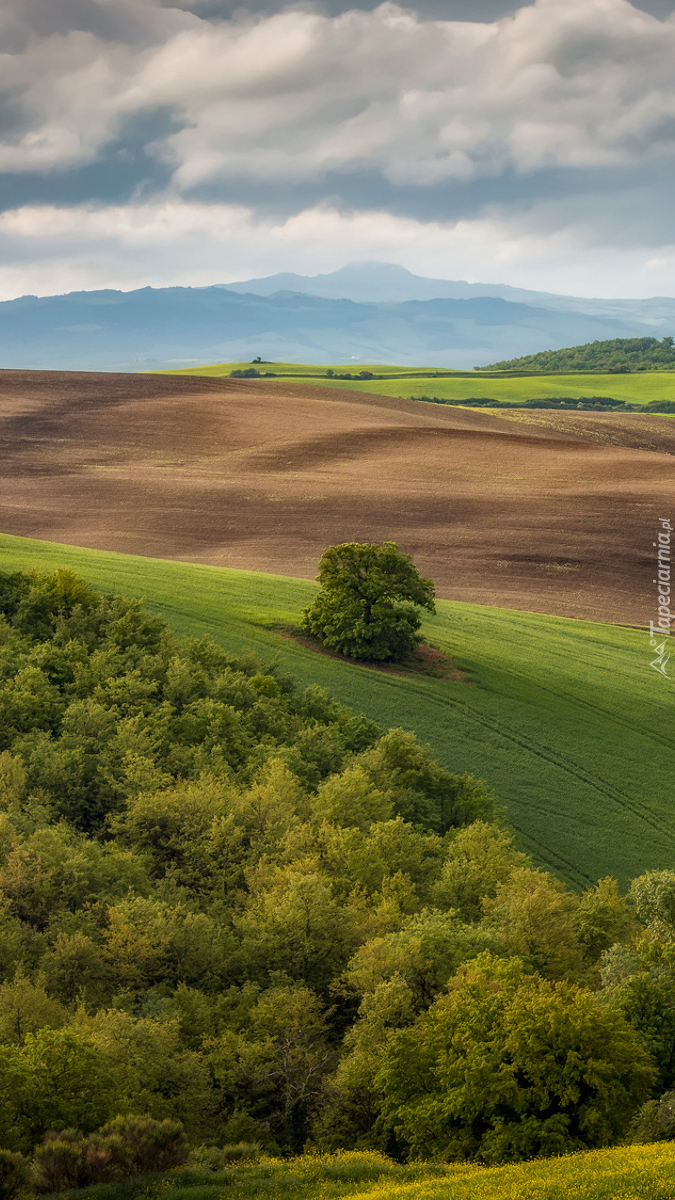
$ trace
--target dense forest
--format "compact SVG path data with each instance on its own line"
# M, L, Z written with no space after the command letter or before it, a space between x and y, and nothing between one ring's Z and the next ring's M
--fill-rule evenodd
M180 1121L197 1154L243 1140L283 1155L307 1148L377 1148L393 1155L497 1163L642 1137L669 1136L675 1069L675 871L652 872L635 881L626 897L609 878L577 896L519 850L486 783L440 767L409 731L381 729L314 686L301 690L278 670L204 640L180 642L140 601L99 594L67 570L48 575L0 573L0 1148L30 1156L51 1130L71 1130L62 1146L111 1122L136 1116Z
M624 373L639 371L675 371L675 346L673 337L668 336L660 340L654 337L622 338L594 342L579 346L557 350L545 351L515 359L498 362L476 370L486 370L567 373L572 372Z

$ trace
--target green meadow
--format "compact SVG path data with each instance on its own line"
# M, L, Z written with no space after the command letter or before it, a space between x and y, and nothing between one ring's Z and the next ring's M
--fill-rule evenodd
M286 382L314 382L327 387L348 389L401 398L435 397L441 399L461 401L473 398L492 399L515 404L530 400L560 397L578 398L592 396L612 397L630 404L647 404L652 401L675 400L675 372L639 372L627 374L536 374L525 376L512 376L482 371L473 373L372 364L357 364L329 367L303 364L265 363L256 365L260 371L272 371ZM215 377L228 376L231 371L249 368L252 363L225 363L161 373ZM324 377L327 369L342 373L365 371L390 378L370 380L337 380Z
M360 1196L365 1200L620 1200L672 1200L675 1171L675 1149L670 1142L580 1153L496 1168L426 1163L400 1165L373 1153L341 1153L330 1156L310 1156L283 1161L269 1159L216 1173L181 1171L153 1178L147 1177L115 1185L100 1185L80 1191L59 1194L62 1200L154 1200L155 1196L175 1200L235 1200L264 1197L270 1200L329 1200Z
M348 364L328 365L305 364L278 362L246 362L219 363L201 366L151 372L155 374L192 375L211 377L227 376L233 371L254 368L263 373L269 371L278 377L302 379L312 378L323 379L328 370L341 374L349 373L356 374L364 370L379 375L399 377L422 375L426 377L459 375L467 373L441 368L410 367L382 364L366 364L361 362Z
M163 615L179 635L208 636L236 651L251 649L266 663L275 661L304 684L313 682L331 690L336 698L384 725L413 729L444 766L482 776L494 788L525 848L541 863L578 888L611 873L623 883L649 868L671 866L675 856L675 817L672 800L675 789L675 694L672 683L650 669L649 637L640 630L440 600L437 615L424 621L425 639L453 657L458 677L390 673L343 661L305 648L277 630L296 621L317 587L310 581L166 560L157 560L0 536L0 569L71 567L102 589L145 597L149 607Z
M325 385L411 399L426 397L460 401L472 398L487 398L514 404L530 400L560 397L573 398L596 396L610 397L631 404L646 404L655 400L675 400L675 373L650 372L621 375L582 374L552 375L537 375L521 377L491 376L482 372L473 376L445 376L441 378L421 378L369 381L320 381Z

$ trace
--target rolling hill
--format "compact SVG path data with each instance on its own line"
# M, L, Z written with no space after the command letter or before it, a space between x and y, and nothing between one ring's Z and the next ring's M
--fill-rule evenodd
M312 581L109 553L5 536L0 538L0 567L10 569L70 567L100 588L145 597L150 608L161 613L180 635L211 636L235 653L250 648L266 663L273 659L304 683L325 686L341 701L388 726L413 728L443 765L482 776L494 787L526 850L574 886L582 887L610 873L624 882L648 868L671 865L675 851L675 820L671 806L675 772L672 683L649 670L649 642L642 631L497 609L482 605L439 601L437 616L425 620L423 631L429 641L453 657L456 673L446 678L373 669L315 652L283 634L315 593Z
M360 364L347 369L343 366L270 362L257 365L260 372L269 372L282 383L310 381L321 386L408 399L435 399L459 403L473 399L493 399L499 403L522 405L539 399L578 398L599 395L612 397L626 405L644 407L675 400L675 372L663 370L611 374L587 372L513 374L484 370L469 372L401 367L389 364ZM251 361L216 363L185 368L178 368L156 373L222 379L234 371L252 369ZM353 378L349 380L337 377L338 373L358 375L363 370L375 375L373 379ZM333 377L327 376L326 371L333 371Z
M347 540L396 540L436 582L441 597L558 614L645 625L652 614L650 545L674 471L675 427L670 417L584 413L477 411L288 381L219 379L148 375L6 372L0 376L0 425L4 445L2 523L5 532L113 550L313 578L324 546Z
M503 371L514 370L560 372L609 372L613 374L640 371L672 371L675 367L675 348L671 335L659 340L652 337L611 339L607 341L596 341L577 346L542 352L493 364L487 369Z

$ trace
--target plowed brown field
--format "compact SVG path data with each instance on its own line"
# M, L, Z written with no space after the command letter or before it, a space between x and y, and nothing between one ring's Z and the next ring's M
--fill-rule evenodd
M500 415L295 384L147 375L0 371L0 407L3 453L1 527L7 533L104 549L312 577L323 547L343 540L395 540L436 583L441 597L580 617L643 624L652 616L652 548L657 517L670 515L675 486L675 420L657 416L540 412Z

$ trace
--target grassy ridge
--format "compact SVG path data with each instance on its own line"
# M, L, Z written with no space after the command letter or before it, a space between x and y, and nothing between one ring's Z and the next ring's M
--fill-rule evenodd
M147 1177L127 1184L94 1187L66 1194L79 1200L146 1200L166 1196L173 1200L216 1200L225 1195L231 1200L265 1196L271 1200L329 1200L356 1196L369 1200L619 1200L672 1200L675 1171L675 1148L671 1142L589 1152L498 1168L420 1164L400 1166L373 1153L350 1153L279 1161L269 1160L210 1176L201 1172L179 1172L152 1180Z
M464 679L441 679L419 674L402 676L373 670L310 651L273 631L275 623L295 621L316 590L312 582L269 575L101 552L6 536L0 538L1 569L71 567L104 589L144 596L152 609L161 612L180 635L209 635L237 650L250 647L265 661L275 659L304 683L315 682L331 690L338 699L385 725L413 728L444 765L483 776L495 788L527 850L573 885L583 886L611 872L624 882L650 867L671 866L675 855L675 818L671 804L675 781L675 693L671 683L649 669L649 645L645 633L619 627L451 602L439 601L437 616L425 621L424 633L431 642L452 655Z
M652 401L675 400L675 372L643 372L625 375L580 373L515 377L492 376L484 371L474 374L445 371L438 377L414 378L425 368L404 368L395 366L358 364L337 366L332 369L343 373L370 370L379 375L412 376L407 378L380 379L368 381L329 380L320 376L329 368L314 365L275 363L259 365L260 370L272 370L287 381L308 382L307 376L317 376L310 381L323 386L356 390L406 399L427 396L458 400L473 398L489 398L508 403L518 403L528 400L561 397L577 398L598 395L611 397L632 404L647 404ZM232 370L249 368L251 363L225 363L160 373L217 377L228 375Z
M196 375L211 377L220 377L228 375L233 371L254 368L262 372L271 371L277 376L286 378L323 377L326 371L331 369L339 373L357 373L361 371L369 371L379 375L391 375L395 376L424 374L432 376L436 374L445 375L466 374L466 372L457 372L450 368L438 368L410 367L393 365L356 363L332 365L303 364L279 362L247 362L238 362L210 364L204 366L162 370L149 373L157 374Z

